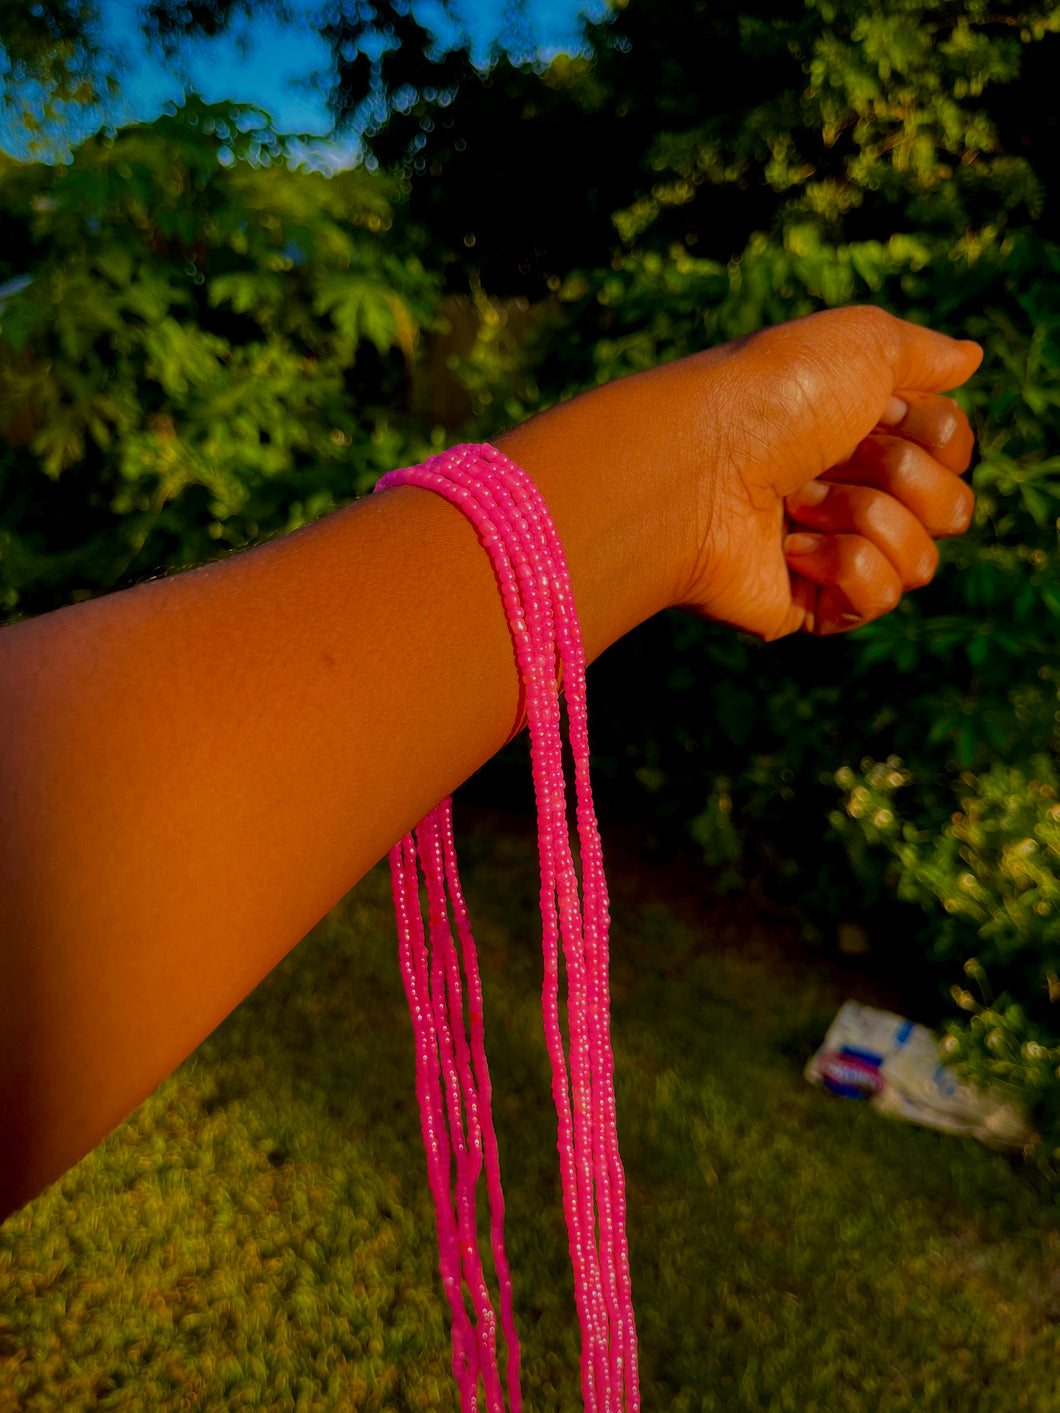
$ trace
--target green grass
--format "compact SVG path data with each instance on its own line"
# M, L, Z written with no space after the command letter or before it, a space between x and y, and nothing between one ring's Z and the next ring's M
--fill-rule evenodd
M1060 1227L1054 1202L1004 1160L973 1143L903 1126L809 1088L800 1070L847 990L763 932L745 906L727 900L696 911L664 899L619 865L613 941L613 1027L645 1409L773 1413L944 1413L1055 1413L1060 1403ZM118 1409L407 1410L456 1408L413 1084L411 1035L397 966L387 877L379 869L353 892L163 1087L90 1157L0 1229L0 1413ZM528 1408L579 1408L577 1335L560 1202L554 1128L542 1034L533 846L504 827L478 831L464 846L466 884L479 943Z

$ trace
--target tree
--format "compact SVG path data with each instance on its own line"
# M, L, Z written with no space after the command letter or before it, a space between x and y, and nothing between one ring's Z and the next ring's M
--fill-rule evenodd
M732 0L631 0L585 31L592 58L560 58L543 71L502 59L487 73L470 76L445 103L420 98L366 140L387 164L403 160L412 175L412 213L442 242L452 261L454 284L468 265L497 293L539 293L543 284L615 250L669 250L673 245L724 262L737 255L755 230L775 234L795 220L830 240L879 238L910 229L956 239L969 230L1036 222L1047 235L1060 219L1047 202L1049 139L1034 135L1030 114L1044 135L1056 124L1056 98L1050 76L1060 49L1060 12L1052 3L990 5L971 0L930 7L921 0L779 0L748 12Z
M62 128L66 113L86 108L105 110L116 93L119 65L116 56L109 52L102 36L100 11L93 0L39 0L32 4L13 4L0 7L0 69L3 76L2 103L6 119L24 127L38 147L49 147L45 134Z
M387 468L426 450L428 434L401 416L419 328L433 320L437 288L394 222L393 182L361 170L326 176L288 168L282 143L259 112L191 101L153 123L87 141L62 167L7 162L0 167L0 207L9 236L31 278L0 304L0 599L7 610L36 612L167 567L202 561L224 548L300 524L367 487Z
M313 3L273 0L251 5L248 0L145 0L139 11L139 28L146 42L188 81L188 49L226 35L239 35L249 22L305 23L325 40L331 52L330 67L322 77L328 87L330 108L340 130L373 131L420 102L443 102L475 72L475 63L489 65L503 48L530 54L532 45L524 0L509 0L500 34L484 49L470 34L459 0L436 0L424 21L410 0L317 0ZM41 0L40 4L7 6L0 13L0 59L7 58L4 100L33 134L60 124L64 109L100 109L117 91L124 62L106 36L96 0Z

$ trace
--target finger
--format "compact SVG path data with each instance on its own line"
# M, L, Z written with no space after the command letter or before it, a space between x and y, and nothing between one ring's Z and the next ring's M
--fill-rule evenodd
M781 495L848 458L861 441L878 426L896 392L911 406L917 394L940 392L960 385L970 377L982 359L981 347L899 319L877 308L865 306L823 311L751 336L738 348L742 387L759 385L768 391L773 416L788 425L788 460L771 468L770 483Z
M825 481L874 487L901 502L921 523L930 537L939 538L963 533L970 526L974 505L974 493L965 481L941 465L916 444L901 438L874 434L863 442L849 462L826 475Z
M921 587L933 578L938 562L938 550L918 517L892 496L874 487L817 481L788 497L786 503L788 514L801 525L820 532L861 536L884 554L894 569L902 586L908 589Z
M906 412L898 417L881 417L881 422L889 433L915 443L952 472L961 473L968 469L974 448L974 436L965 414L953 399L932 395L909 394L906 398L891 400L898 404L895 411L904 404Z
M899 575L883 551L861 536L850 534L809 535L798 533L786 538L784 545L785 557L793 573L820 586L813 631L820 635L844 631L878 617L894 608L901 598L902 584Z

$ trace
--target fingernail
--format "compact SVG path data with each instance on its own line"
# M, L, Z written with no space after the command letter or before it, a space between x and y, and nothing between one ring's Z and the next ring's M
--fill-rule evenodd
M820 504L830 492L827 484L819 481L811 481L796 491L789 499L790 505L802 507L812 507Z
M815 552L822 542L823 536L814 534L800 533L786 535L783 545L783 550L786 555L795 556L807 555Z
M888 426L895 426L903 420L909 411L909 404L900 398L892 395L889 399L879 419L879 425Z

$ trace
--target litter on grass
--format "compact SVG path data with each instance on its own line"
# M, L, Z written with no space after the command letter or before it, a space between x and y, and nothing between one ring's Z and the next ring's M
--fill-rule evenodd
M1020 1107L996 1091L983 1091L960 1081L952 1069L942 1063L938 1038L928 1029L893 1013L849 1001L840 1008L816 1054L807 1062L806 1079L840 1097L869 1101L879 1112L948 1132L971 1135L990 1146L1010 1150L1023 1149L1035 1140L1034 1130Z

